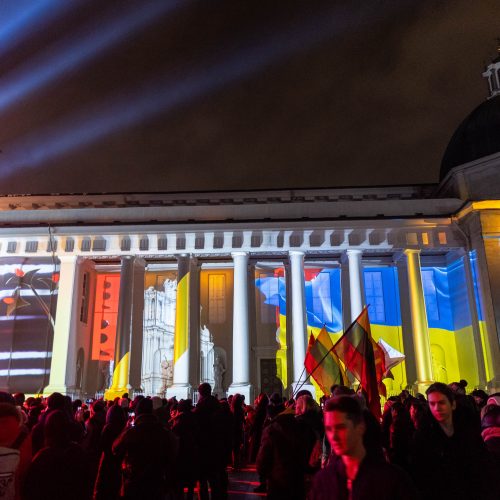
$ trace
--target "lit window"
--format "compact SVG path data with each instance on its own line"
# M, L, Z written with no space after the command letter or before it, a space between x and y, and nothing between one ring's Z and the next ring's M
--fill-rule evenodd
M209 322L212 324L220 324L226 321L225 285L225 275L221 274L209 274L208 278L209 290Z
M385 323L385 311L383 291L382 272L378 271L364 271L365 292L366 302L369 306L368 310L370 321L374 323Z

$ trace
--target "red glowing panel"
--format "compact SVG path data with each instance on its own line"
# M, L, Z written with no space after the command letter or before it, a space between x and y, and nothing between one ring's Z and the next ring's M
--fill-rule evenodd
M97 360L108 361L113 360L114 356L119 298L120 277L119 274L98 274L97 279L95 298L95 303L92 342L92 360Z

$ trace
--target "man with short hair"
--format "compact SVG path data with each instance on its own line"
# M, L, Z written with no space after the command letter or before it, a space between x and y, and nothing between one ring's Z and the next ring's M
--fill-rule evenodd
M326 467L316 474L312 488L308 496L310 500L328 500L332 499L345 500L369 499L374 500L409 500L417 498L416 491L409 477L400 469L387 463L378 451L365 448L365 434L367 430L367 426L362 408L357 398L350 396L341 396L327 401L324 410L324 417L325 433L330 444L337 457Z
M464 425L464 421L456 418L455 411L456 407L455 394L451 388L445 384L437 382L431 385L426 391L429 407L432 417L430 425L415 431L413 450L411 458L411 469L418 487L424 497L430 499L481 499L498 498L495 483L483 480L492 476L492 463L486 451L476 426Z

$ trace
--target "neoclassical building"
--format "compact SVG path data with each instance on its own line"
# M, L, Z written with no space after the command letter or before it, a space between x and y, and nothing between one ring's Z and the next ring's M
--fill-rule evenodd
M0 263L1 267L0 334L0 388L29 393L62 392L80 396L102 394L110 398L128 391L188 398L201 381L209 381L219 395L242 392L249 401L257 392L281 392L286 395L304 379L303 366L308 336L325 325L334 342L367 304L373 335L406 357L386 383L390 395L408 387L421 391L433 381L467 380L470 386L500 391L500 60L496 60L485 71L491 94L457 129L443 158L439 185L192 193L11 196L0 197Z

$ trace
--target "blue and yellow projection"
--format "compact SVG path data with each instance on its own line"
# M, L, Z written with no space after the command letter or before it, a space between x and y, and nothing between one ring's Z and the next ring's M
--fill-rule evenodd
M446 383L466 379L471 387L479 385L477 358L465 271L463 259L459 259L446 266L421 266L422 278L433 366L434 380ZM369 315L374 341L382 340L398 351L405 354L403 339L398 276L396 267L364 267L365 303L369 305ZM308 332L317 336L321 328L325 326L335 344L343 332L342 313L341 270L337 268L327 269L305 269L305 288L307 323ZM274 276L256 279L256 287L264 296L264 303L276 307L277 339L279 346L277 353L278 377L287 388L286 295L286 283L283 268L275 271ZM475 256L471 253L471 263L482 348L485 353L486 377L490 378L491 369L488 365L487 345L478 284ZM384 379L388 395L397 394L415 381L407 379L406 366L405 361L391 370L394 379ZM412 356L413 346L406 345L407 355Z

